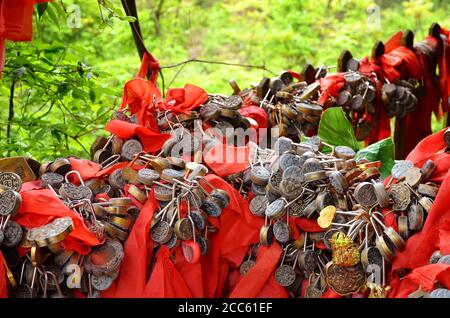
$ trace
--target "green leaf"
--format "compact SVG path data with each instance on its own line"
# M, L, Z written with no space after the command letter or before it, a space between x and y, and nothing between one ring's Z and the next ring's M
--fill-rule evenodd
M66 14L64 10L63 5L60 3L55 2L51 2L50 5L52 5L59 14L60 16L65 17L66 15Z
M133 23L134 22L137 20L136 17L130 16L125 16L125 17L124 19L129 22Z
M111 10L120 18L124 18L125 16L122 10L122 9L115 7L110 7Z
M358 151L355 157L356 160L362 159L364 158L370 161L381 161L382 165L379 169L382 177L384 178L390 175L392 167L395 163L394 154L395 149L394 144L392 138L386 138L376 143L372 144L365 148Z
M78 99L87 100L85 99L89 98L89 94L82 90L77 88L74 88L72 91L72 97Z
M59 20L56 12L54 8L50 6L48 6L46 11L51 19L52 19L55 24L58 28L59 31L60 29Z
M319 137L324 141L329 144L336 146L340 145L344 145L350 147L355 150L359 149L358 143L355 136L354 131L352 126L341 107L331 107L324 111L322 114L319 126L318 133Z
M46 130L43 128L41 128L41 130L40 128L34 136L35 140L39 141L40 140L43 138L46 133Z
M16 57L14 61L18 66L23 66L27 61L27 60L26 56L24 56L20 55Z
M51 133L54 138L59 142L61 142L62 139L61 132L57 130L52 130Z
M47 8L48 4L49 3L40 3L37 5L37 9L39 18L40 19L45 12Z
M92 103L95 103L96 97L96 96L94 91L91 87L89 91L89 96Z

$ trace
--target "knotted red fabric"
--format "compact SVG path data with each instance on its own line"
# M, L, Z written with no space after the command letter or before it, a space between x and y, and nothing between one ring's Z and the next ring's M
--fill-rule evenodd
M161 94L156 84L157 75L160 69L158 62L150 53L146 52L143 57L141 66L135 78L129 81L125 85L120 110L128 109L132 115L137 115L137 124L127 122L118 120L112 120L107 124L106 129L115 135L121 138L130 138L137 136L142 143L145 151L152 153L159 151L166 140L170 138L170 134L161 134L157 122L155 105L161 101ZM148 70L151 73L149 81L145 79Z
M158 73L160 69L159 62L150 53L145 52L143 56L140 68L134 79L128 81L125 85L120 110L128 109L132 115L136 113L138 124L156 132L159 132L159 130L156 119L155 105L161 100L161 94L156 84ZM149 81L146 78L147 72L151 73Z
M80 215L66 207L55 195L51 190L44 189L40 190L21 191L22 203L18 215L14 220L27 229L42 226L51 222L56 218L61 217L71 217L74 225L74 229L62 243L63 247L69 250L73 250L83 255L87 254L92 246L100 245L100 243L93 233L89 231Z
M423 80L425 71L433 72L433 69L422 69L425 65L423 57L421 59L419 54L416 54L418 50L412 50L406 47L402 46L401 40L403 36L403 32L398 32L389 40L388 51L379 57L375 57L372 62L380 67L381 78L392 83L399 79L408 79L413 78L419 80ZM431 132L431 109L436 106L428 104L434 100L431 95L425 99L420 100L415 111L406 115L404 126L408 127L408 133L400 131L402 120L396 120L396 135L397 139L396 158L403 158L411 151L420 140ZM417 120L419 115L424 120ZM431 81L426 84L431 87ZM430 90L427 94L434 94ZM430 76L426 78L430 81Z
M89 160L79 159L73 158L69 158L71 169L72 170L79 172L80 175L83 180L87 180L91 178L98 172L101 170L101 166L98 164ZM74 178L74 182L78 182L79 181Z
M334 97L338 96L338 95L340 91L343 87L345 83L344 77L344 73L337 73L339 74L330 75L320 79L319 81L322 94L319 99L318 102L323 105L324 105L329 98L333 96Z
M158 104L158 109L165 111L169 110L175 115L182 113L189 114L193 110L197 108L208 100L208 95L204 90L199 87L190 84L186 84L183 88L179 88L169 89L167 92L165 101Z
M256 128L263 129L268 127L268 116L266 112L261 108L257 106L251 105L243 107L242 108L238 110L241 114L241 115L245 117L254 119L257 123L258 127Z

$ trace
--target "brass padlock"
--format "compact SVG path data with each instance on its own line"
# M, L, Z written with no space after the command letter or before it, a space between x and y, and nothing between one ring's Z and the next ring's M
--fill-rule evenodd
M36 181L40 165L41 164L31 158L23 157L11 157L9 158L0 159L0 172L13 172L20 176L23 182Z

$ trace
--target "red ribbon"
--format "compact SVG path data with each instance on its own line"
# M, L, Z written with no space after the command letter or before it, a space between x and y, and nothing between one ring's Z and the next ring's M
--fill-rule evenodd
M177 270L173 263L169 258L170 252L167 246L162 246L158 252L155 266L146 288L145 297L156 298L192 298L192 295L181 274Z
M32 25L33 7L35 3L46 2L50 0L2 0L0 3L0 75L3 70L5 59L5 44L6 40L19 41L32 41Z
M216 174L221 177L227 176L236 173L244 171L248 165L248 161L250 150L248 146L240 147L236 147L232 145L226 144L218 144L213 147L204 155L203 159L206 165Z
M171 138L171 135L166 133L159 133L159 128L157 131L145 127L140 125L129 123L124 121L116 120L111 120L106 126L106 130L107 130L118 137L122 138L127 139L137 136L141 142L143 146L143 150L147 152L154 153L159 151L164 143L166 141Z
M102 297L146 297L146 291L152 289L147 287L147 272L149 269L149 265L153 257L153 248L154 244L149 234L151 222L154 213L158 207L158 203L154 197L152 190L148 199L141 210L138 217L135 222L127 240L124 251L125 255L121 266L120 275L114 282L112 286L106 291L102 293ZM154 289L160 289L154 287Z
M193 110L197 108L208 100L208 95L204 90L199 87L190 84L186 84L183 88L179 88L169 89L167 92L165 101L158 104L158 108L165 111L169 110L176 115L181 113L188 114Z
M442 102L442 107L444 111L448 112L450 109L450 65L450 30L441 27L440 36L439 40L431 36L427 37L427 41L435 46L437 54L436 54L438 62L439 74L439 78L440 94Z
M270 282L282 253L281 247L277 244L273 244L268 247L263 246L259 247L256 261L254 266L246 275L241 278L229 296L231 298L253 298L258 297L261 293L265 293L269 292L265 288L266 284ZM287 292L281 288L276 288L276 284L272 284L272 287L278 291L278 297L287 297ZM277 296L272 294L272 298Z
M245 102L243 106L239 111L242 116L249 118L250 118L256 121L257 125L256 127L250 127L256 130L257 134L257 143L261 143L263 139L266 135L266 133L264 130L268 128L268 116L266 112L261 108L257 106L251 105L252 104L248 105L247 106Z
M86 254L90 251L90 247L95 246L100 244L94 234L89 231L80 215L66 207L54 194L51 190L39 190L21 191L22 203L18 215L15 220L24 227L29 229L41 226L52 222L55 218L68 216L72 218L74 229L62 243L66 249L75 251L81 254Z
M330 75L320 79L319 81L322 94L319 99L318 102L323 105L325 104L328 99L332 96L338 96L338 95L340 91L343 87L345 83L344 76L342 73L337 73L339 74Z

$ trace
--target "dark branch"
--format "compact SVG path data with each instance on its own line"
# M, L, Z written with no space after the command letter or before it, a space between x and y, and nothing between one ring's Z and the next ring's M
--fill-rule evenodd
M260 69L268 72L274 75L278 75L277 74L266 68L265 65L255 65L245 64L235 63L216 61L212 61L197 59L190 59L177 63L164 66L161 66L161 69L166 69L178 67L189 63L195 63L214 64L232 66L238 67L251 68Z

